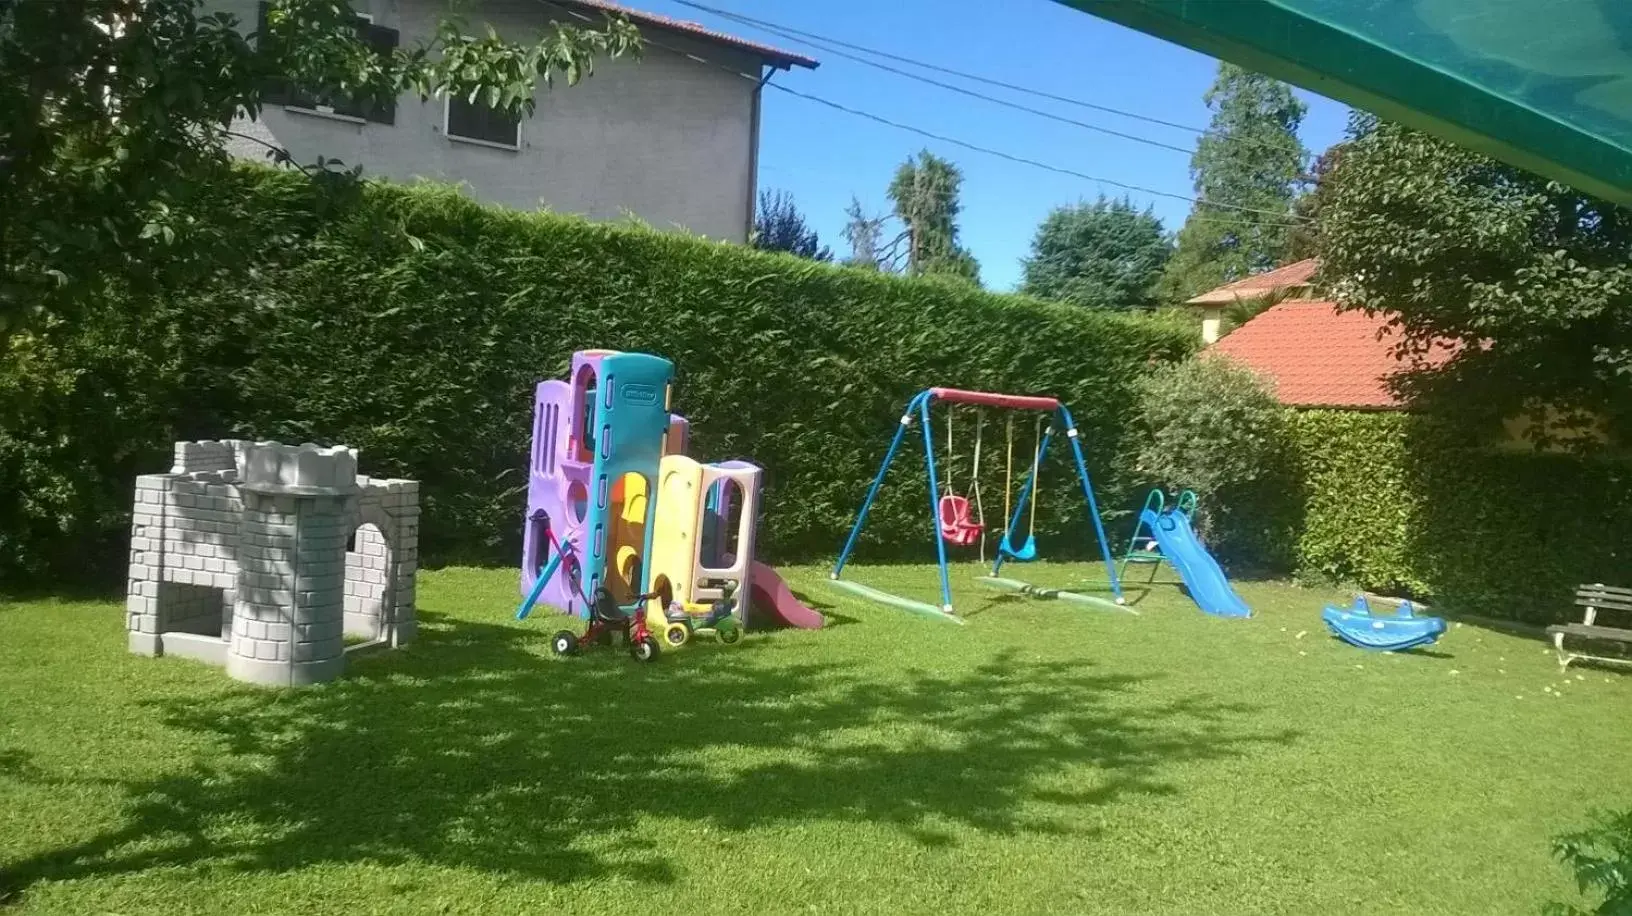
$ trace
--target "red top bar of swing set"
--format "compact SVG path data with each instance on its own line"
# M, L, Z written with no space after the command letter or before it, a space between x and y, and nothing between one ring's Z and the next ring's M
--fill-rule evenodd
M1060 405L1057 399L1050 397L1016 395L951 388L933 387L928 390L934 398L952 402L1016 409L1052 411L1057 410Z

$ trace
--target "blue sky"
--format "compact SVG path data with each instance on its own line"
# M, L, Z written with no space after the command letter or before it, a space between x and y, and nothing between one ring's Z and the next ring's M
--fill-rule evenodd
M1015 84L1197 127L1206 127L1209 115L1200 98L1216 74L1216 60L1046 0L1011 0L1001 5L982 0L697 0L709 6ZM853 193L874 213L888 209L884 191L891 173L907 155L926 148L957 163L964 173L962 227L963 241L980 261L982 281L993 290L1013 288L1035 227L1051 207L1104 193L1151 204L1170 231L1180 226L1191 205L1010 162L829 109L817 103L767 89L762 117L760 187L789 190L825 243L842 253L843 211ZM775 83L933 132L1079 172L1189 196L1188 156L1037 117L885 72L666 0L627 0L634 7L701 23L724 32L809 54L823 62L819 70L778 72ZM969 83L969 88L1083 121L1185 147L1193 146L1195 134ZM1348 111L1343 105L1299 90L1310 109L1300 132L1305 145L1317 153L1340 138Z

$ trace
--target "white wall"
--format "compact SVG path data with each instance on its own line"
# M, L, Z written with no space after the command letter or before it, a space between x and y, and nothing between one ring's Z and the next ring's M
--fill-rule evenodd
M756 84L721 68L754 75L761 71L757 57L679 34L650 30L650 38L711 60L715 67L648 44L641 60L599 61L594 74L574 87L539 88L537 113L522 124L521 150L499 149L451 140L444 133L444 101L405 96L398 101L395 125L353 123L269 106L257 123L239 122L233 128L288 149L300 163L310 163L320 156L364 167L364 174L406 181L423 178L460 183L476 199L523 209L543 208L611 221L631 212L659 229L682 229L719 239L746 241L752 211ZM447 14L447 0L353 0L354 7L378 24L400 30L402 47L411 47L429 36ZM528 40L560 12L535 0L481 0L465 18L472 23L489 22L508 40ZM256 0L211 0L208 6L238 15L246 32L256 27ZM249 158L264 158L265 147L235 139L232 151Z

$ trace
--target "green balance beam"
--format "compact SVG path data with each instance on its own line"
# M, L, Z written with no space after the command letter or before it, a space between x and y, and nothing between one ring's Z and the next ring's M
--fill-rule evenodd
M1099 597L1071 591L1041 587L1020 580L1003 577L981 576L976 578L977 582L987 587L1014 592L1033 597L1062 600L1123 612L1137 616L1138 611L1123 604Z
M857 583L840 579L830 579L829 584L836 588L862 598L882 604L899 608L919 615L963 625L965 621L954 615L942 611L939 607L922 602L902 597Z

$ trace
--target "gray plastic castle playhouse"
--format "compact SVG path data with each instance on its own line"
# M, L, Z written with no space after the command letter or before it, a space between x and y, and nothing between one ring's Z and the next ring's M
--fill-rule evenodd
M127 610L130 651L140 654L185 656L224 666L231 678L260 684L301 685L331 680L343 671L346 652L374 646L396 646L411 640L416 633L415 594L419 505L417 481L358 476L356 449L237 440L177 442L171 472L137 477L133 520ZM362 641L347 647L347 635Z

